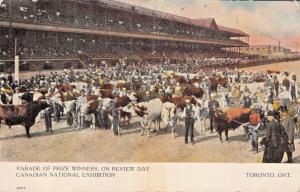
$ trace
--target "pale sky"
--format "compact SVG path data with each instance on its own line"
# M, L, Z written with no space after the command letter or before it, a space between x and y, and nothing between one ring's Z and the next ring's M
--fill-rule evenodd
M292 48L300 51L300 2L294 1L285 2L267 1L262 2L252 1L226 1L204 0L118 0L118 1L141 6L174 14L191 18L215 18L217 24L226 26L236 28L250 34L250 44L254 45L277 45L279 40L286 47Z

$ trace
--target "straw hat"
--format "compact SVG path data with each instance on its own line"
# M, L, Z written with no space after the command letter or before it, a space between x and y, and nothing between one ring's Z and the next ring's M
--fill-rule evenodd
M211 98L215 98L217 96L216 93L211 93Z

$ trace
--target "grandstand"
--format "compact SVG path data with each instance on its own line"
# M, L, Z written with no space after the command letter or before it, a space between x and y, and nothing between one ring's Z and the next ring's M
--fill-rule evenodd
M82 55L95 60L105 60L121 58L134 59L140 59L185 57L192 54L224 53L224 49L227 54L226 48L233 48L248 47L249 35L239 30L219 25L216 22L214 18L200 19L192 19L128 4L122 3L112 0L2 0L0 7L0 63L13 62L15 53L20 56L20 60L29 62L38 61L56 62L57 61L77 61Z

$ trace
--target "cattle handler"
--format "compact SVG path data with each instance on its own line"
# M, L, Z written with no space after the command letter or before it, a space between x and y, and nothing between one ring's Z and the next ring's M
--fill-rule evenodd
M252 147L252 151L256 151L254 152L258 153L258 128L259 130L261 123L260 114L256 112L254 107L252 105L251 107L251 112L249 120L249 124L245 125L246 128L248 128L247 131L248 135L249 135Z
M195 115L193 110L193 106L191 105L191 101L192 100L188 99L186 101L186 106L183 113L185 120L185 144L189 143L188 142L188 137L190 131L190 133L191 143L194 144L194 131Z
M215 113L220 107L219 103L216 99L216 94L214 93L212 93L210 99L210 101L208 103L209 112L210 124L210 130L212 134L213 132L214 123Z

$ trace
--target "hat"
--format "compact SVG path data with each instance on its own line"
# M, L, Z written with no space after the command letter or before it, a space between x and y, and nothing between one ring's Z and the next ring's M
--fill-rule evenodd
M272 111L270 111L267 113L267 117L274 117L275 113Z
M18 87L16 87L15 90L20 90L20 88Z
M50 93L46 93L45 96L46 97L50 97L52 95Z

